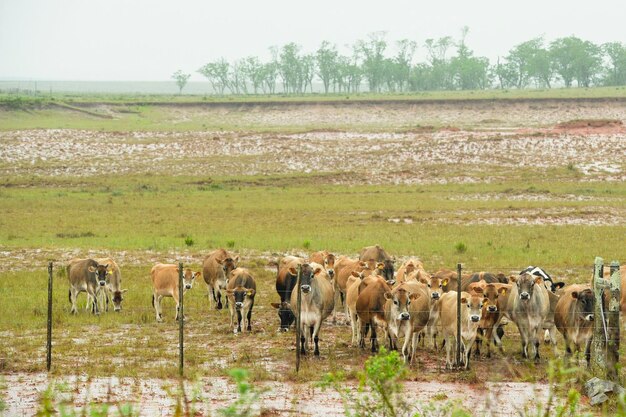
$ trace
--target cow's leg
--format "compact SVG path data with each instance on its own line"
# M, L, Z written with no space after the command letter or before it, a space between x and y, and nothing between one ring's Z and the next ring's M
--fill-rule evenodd
M314 348L314 355L316 356L320 356L319 345L319 332L321 325L321 321L319 321L315 324L314 329L312 326L313 339L315 347Z
M217 309L220 310L223 308L222 301L221 292L219 288L218 288L216 292L217 292ZM227 298L226 296L225 298Z
M368 322L362 321L360 324L361 329L359 337L359 345L363 350L365 347L365 339L368 333L370 324Z
M371 323L371 349L372 352L375 353L378 351L377 342L377 336L376 329L377 325L375 323Z
M243 315L241 309L237 310L236 308L237 320L237 332L240 333L241 333L241 324L243 317Z
M474 344L475 339L471 339L473 340L469 340L467 344L467 350L465 353L465 369L469 369L469 365L471 354L472 347Z
M590 358L591 356L590 351L592 338L589 338L586 343L585 350L585 358L587 367L591 366L590 365Z
M247 331L251 332L251 319L252 311L254 304L254 300L252 300L246 315L247 317L247 325L246 327Z
M154 292L153 294L152 299L152 303L154 310L155 308L156 320L157 322L161 322L162 320L162 318L159 309L159 301L158 297Z
M539 333L541 329L540 325L539 327L534 330L533 334L534 336L532 341L534 346L535 351L533 357L536 362L540 359L539 348L540 343L539 340Z
M69 293L69 299L72 306L71 309L71 314L77 314L77 297L78 293L74 288L70 288Z
M98 307L97 296L97 288L95 289L92 287L89 287L88 285L87 292L93 299L92 313L99 316L100 312Z
M350 313L350 321L352 332L352 344L355 345L358 343L358 328L359 324L357 321L358 316L355 314Z
M410 347L410 342L412 338L412 330L409 322L409 326L405 332L405 336L404 341L402 348L402 352L404 359L407 364L409 363L411 359L409 347Z
M416 354L418 341L419 335L422 333L413 332L411 340L411 347L410 364L413 365L415 361Z
M306 340L305 336L306 330L305 326L301 326L301 331L300 340L301 348L300 346L301 351L300 351L302 355L305 355L306 354L306 350L305 346L306 344Z
M484 333L484 329L480 329L479 327L475 341L475 357L479 357L480 355L480 346L482 342Z
M444 341L446 341L446 366L445 364L446 369L452 369L451 355L452 353L456 354L457 353L452 351L455 350L456 343L450 343L449 338L450 337L446 335L445 337L444 335Z
M234 321L236 312L235 313L234 305L232 304L227 308L229 308L230 322L230 328L236 335L236 330Z

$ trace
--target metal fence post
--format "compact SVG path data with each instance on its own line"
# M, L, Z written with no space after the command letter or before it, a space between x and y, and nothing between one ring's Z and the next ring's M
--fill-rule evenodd
M462 267L461 263L457 263L457 329L456 352L456 363L457 367L461 366L461 312L461 287Z
M47 371L50 371L51 367L52 357L52 303L53 281L53 262L49 262L48 267L48 301L47 324Z
M301 288L300 290L301 272L302 266L298 263L297 271L296 292L297 290L296 321L296 372L299 372L301 358L301 354L300 350L301 348L300 344L301 332Z
M182 377L184 374L184 324L183 285L183 263L180 261L178 271L179 269L179 311L177 312L179 315L179 375Z
M619 349L620 343L620 327L619 322L621 291L621 286L620 265L616 260L610 263L610 293L611 297L608 312L608 330L607 351L607 378L615 382L618 382Z
M605 287L603 280L603 258L596 257L594 263L594 271L592 283L592 287L594 294L594 326L591 353L592 359L591 365L594 375L604 375L606 371L606 353L605 349L606 343L606 324L603 312L603 296Z

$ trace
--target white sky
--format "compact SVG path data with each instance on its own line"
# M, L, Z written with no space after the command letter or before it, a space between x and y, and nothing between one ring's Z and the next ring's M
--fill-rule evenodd
M269 59L268 47L293 42L300 44L305 52L314 52L324 39L336 43L345 54L349 51L342 47L364 38L372 31L386 31L389 43L404 38L415 40L421 45L417 53L424 53L423 40L449 35L458 39L462 26L469 26L468 44L476 53L493 59L506 53L514 45L540 35L549 41L559 37L573 35L598 43L613 41L626 42L626 2L622 0L527 0L523 1L491 0L308 0L42 0L0 0L0 80L10 78L50 80L169 80L172 73L178 69L192 73L192 80L204 79L195 71L204 64L222 57L231 60L251 55Z

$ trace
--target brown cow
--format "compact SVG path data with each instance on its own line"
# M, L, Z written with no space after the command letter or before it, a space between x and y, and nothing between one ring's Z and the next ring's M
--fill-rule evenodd
M395 259L388 255L383 248L378 245L365 247L360 252L359 260L370 263L370 268L374 268L376 263L382 262L384 265L382 271L378 273L383 276L386 281L394 280L394 265Z
M92 259L72 259L67 266L67 275L70 283L69 294L69 300L72 305L70 313L77 314L77 308L76 304L78 293L87 291L88 299L97 300L97 292L106 285L107 271L108 265L102 265ZM97 302L93 302L92 307L92 314L100 314Z
M358 321L358 317L356 309L356 303L358 298L360 285L361 285L361 278L359 273L353 272L351 277L348 280L346 286L347 290L346 293L346 305L349 315L352 332L352 344L353 346L357 344L359 340L359 332L360 330Z
M469 284L468 291L471 294L482 294L484 298L482 316L479 324L475 355L480 357L480 345L482 340L485 340L487 345L487 357L491 357L491 345L495 338L497 340L496 344L501 347L500 339L497 333L494 338L493 330L500 321L500 317L502 314L501 307L507 305L498 302L501 295L506 295L507 289L502 287L498 288L492 283L487 283L483 280ZM480 288L480 291L475 291L475 288Z
M581 349L581 345L585 347L585 357L588 367L590 362L590 349L593 332L594 308L595 301L593 293L589 285L571 285L563 288L561 296L557 303L554 314L554 320L556 327L565 339L566 351L568 355L572 355L571 342L575 347L577 356Z
M415 258L410 258L401 265L398 269L395 276L396 281L397 285L398 285L406 281L407 276L417 269L424 269L422 262Z
M328 275L332 279L334 279L335 275L334 267L336 259L335 255L325 250L323 251L314 252L309 258L310 262L314 262L323 265Z
M300 348L302 354L306 354L307 349L313 340L315 346L314 351L315 356L320 356L319 345L319 332L323 321L333 312L334 306L334 288L325 270L322 265L315 263L305 264L301 266L301 273L300 288L292 292L291 297L291 306L295 314L297 314L296 310L298 290L301 291L301 316L300 323L301 327ZM290 273L298 273L294 268Z
M111 258L99 258L95 260L101 265L108 265L107 284L104 288L105 302L105 311L108 311L109 302L112 302L115 312L121 311L121 303L123 300L123 294L129 290L125 289L121 289L121 272L116 262Z
M475 289L475 294L470 294L466 292L461 292L461 346L463 353L461 356L465 369L469 368L469 363L471 348L474 343L482 314L483 299L482 295L477 294ZM446 347L446 368L452 368L451 354L456 356L457 316L457 291L449 291L442 296L439 303L440 315L440 322Z
M392 289L382 276L375 277L369 277L361 282L361 289L357 299L356 306L357 313L360 324L360 336L359 344L361 348L365 348L365 339L371 327L371 348L372 352L377 352L378 347L376 327L380 326L386 331L387 325L385 318L385 303L391 296ZM371 279L371 282L366 282Z
M239 260L239 256L234 257L224 249L218 249L209 253L205 258L203 262L202 272L204 280L208 287L210 303L217 302L216 309L222 309L222 297L221 293L226 287L228 277L231 271L235 269Z
M236 334L241 332L241 326L242 318L244 318L247 331L251 332L251 318L256 292L256 283L254 278L247 269L239 267L231 271L226 289L226 297L230 298L229 308L231 323L230 321L231 330ZM237 327L235 330L234 321L235 315L237 315Z
M280 303L271 303L271 306L277 309L280 321L280 331L288 331L289 327L295 320L290 304L291 295L297 281L297 266L305 264L305 259L292 256L288 256L281 259L277 265L277 275L275 287L280 299Z
M626 314L626 264L622 264L619 269L620 273L621 286L621 290L620 309L622 313ZM606 279L610 279L610 268L609 264L604 266L603 277Z
M164 264L158 263L151 268L151 277L153 289L152 303L156 313L156 321L162 322L162 313L161 302L164 297L173 297L176 304L176 320L180 320L179 301L179 269L177 265L173 264ZM193 272L188 268L183 271L183 294L188 290L192 288L195 278L200 276L200 272Z

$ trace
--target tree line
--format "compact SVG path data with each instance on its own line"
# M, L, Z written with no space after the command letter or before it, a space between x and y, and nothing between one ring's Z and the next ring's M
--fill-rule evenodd
M323 41L317 50L306 54L300 45L292 42L279 47L270 47L271 58L265 63L255 55L230 62L222 58L204 65L196 71L208 80L215 94L275 94L279 85L282 93L299 94L313 92L313 81L321 83L324 93L358 93L362 90L379 93L409 92L443 90L477 90L495 88L533 88L609 86L626 85L626 44L619 42L608 42L600 45L574 36L562 37L549 42L543 37L537 37L514 46L494 63L484 56L476 56L466 41L469 29L464 26L458 39L447 36L436 39L426 39L420 46L415 40L403 39L393 42L387 41L385 32L374 32L350 46L350 53L344 55L330 41ZM173 76L181 92L190 76L178 70ZM418 47L424 48L425 61L416 63L415 56Z

